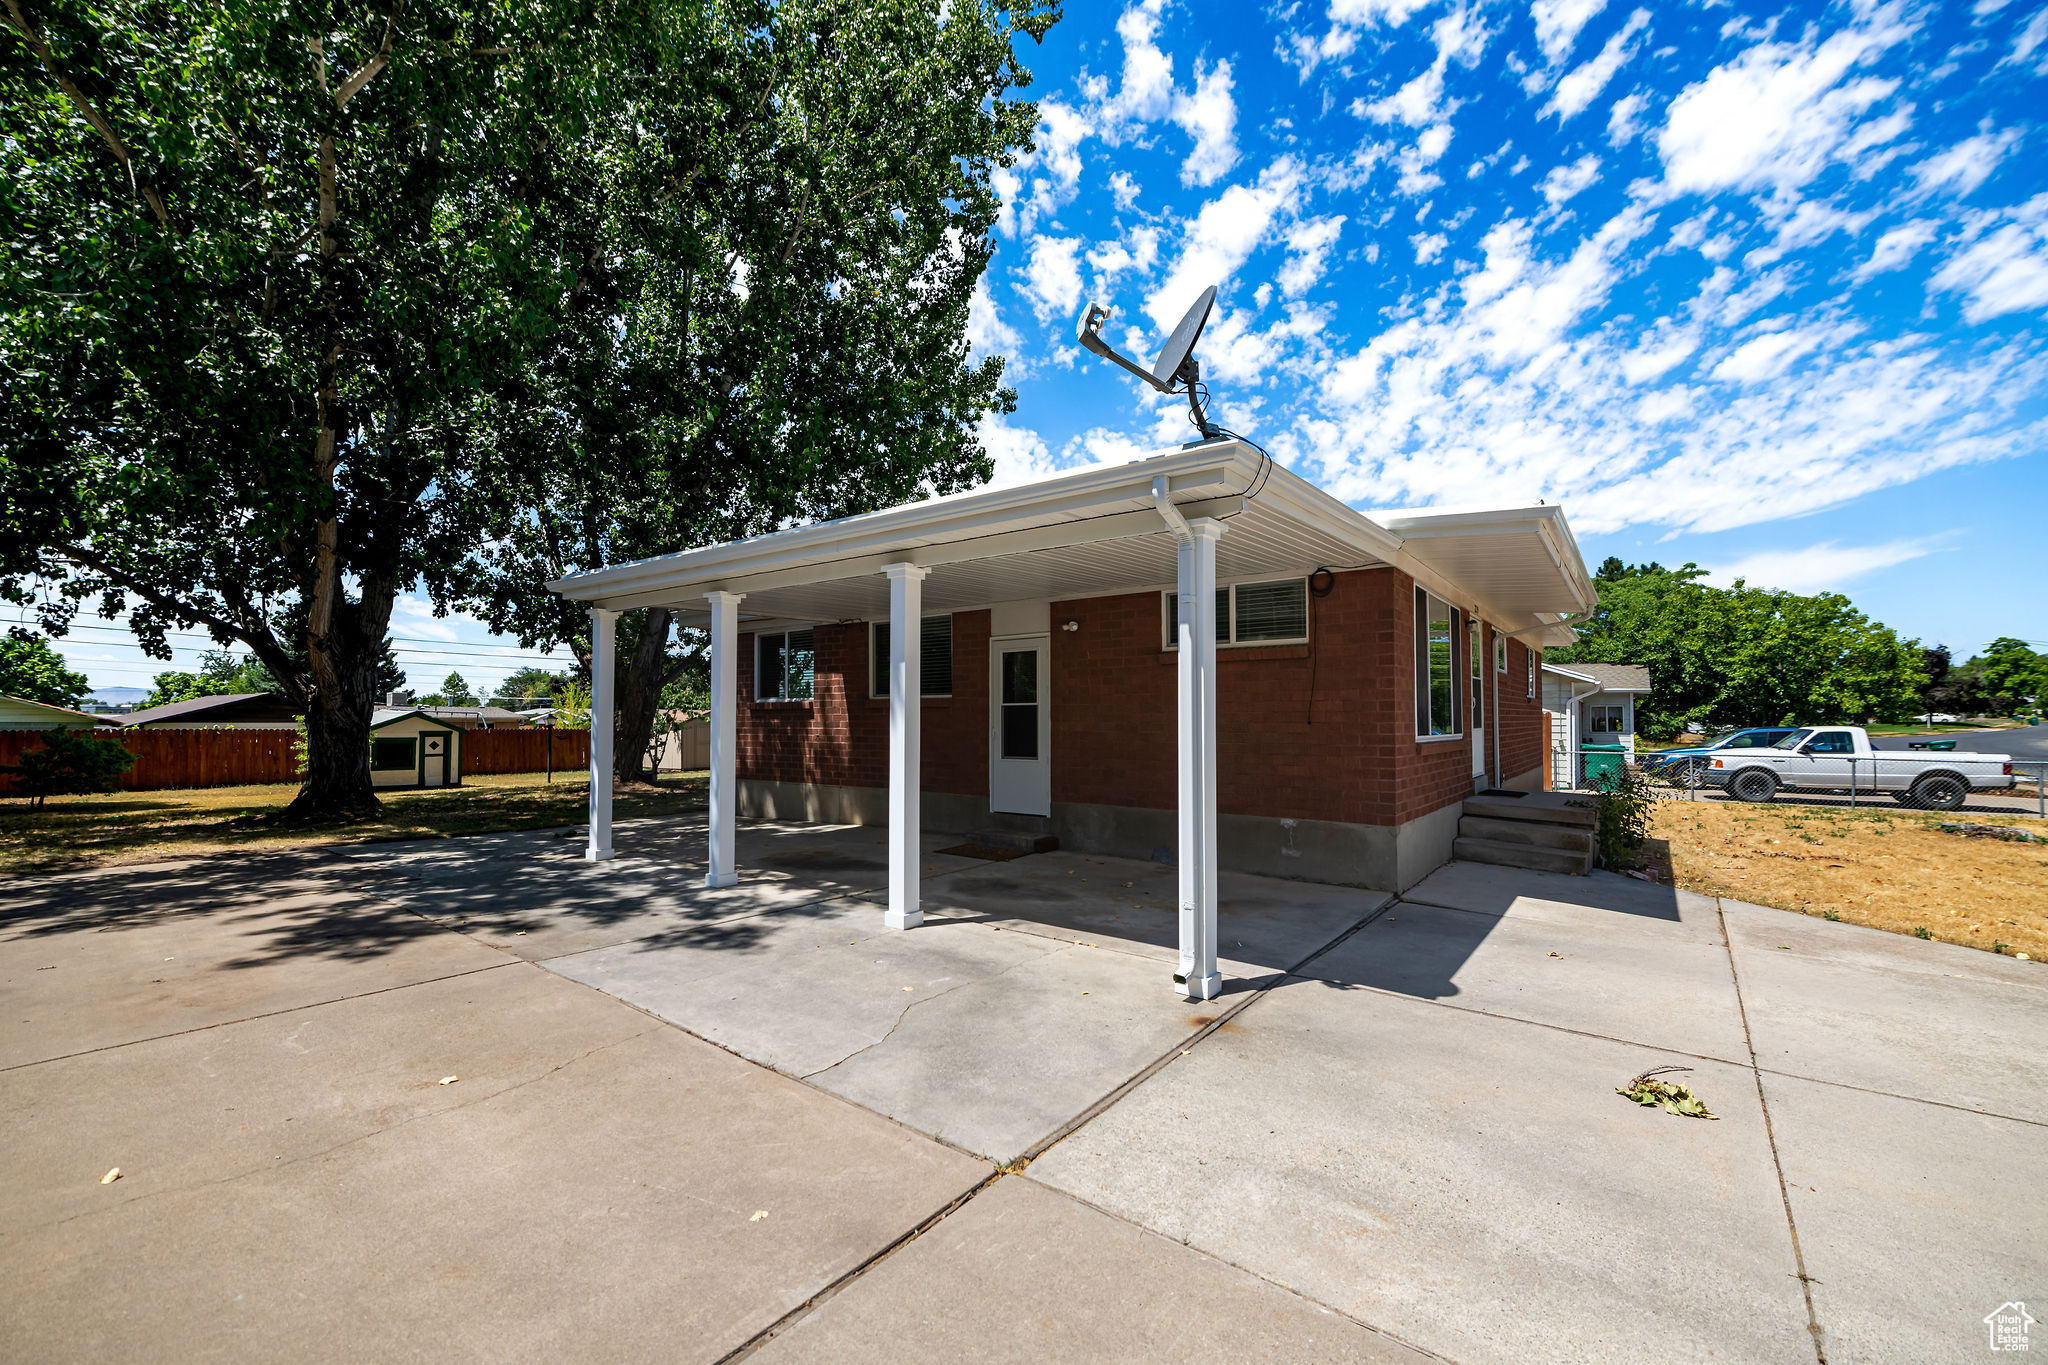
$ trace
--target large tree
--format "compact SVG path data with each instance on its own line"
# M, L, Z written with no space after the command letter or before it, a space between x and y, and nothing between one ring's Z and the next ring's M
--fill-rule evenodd
M15 627L0 639L0 694L51 705L76 708L92 689L87 675L70 668L64 658L40 635Z
M546 591L547 582L573 572L972 486L990 472L975 432L982 415L1014 407L997 358L972 359L966 340L968 312L999 210L989 174L1029 146L1037 109L1010 94L1030 80L1012 49L1018 32L1039 38L1057 17L1057 4L873 0L857 5L793 0L757 8L716 6L629 35L642 57L621 59L594 155L556 164L535 204L534 229L574 271L569 310L498 413L502 479L522 511L513 526L450 580L471 607L530 646L568 644L589 671L588 613ZM703 667L702 634L676 631L670 610L651 607L621 621L615 767L623 777L642 771L664 687Z
M1600 600L1572 648L1550 651L1546 658L1563 665L1576 661L1647 664L1653 695L1637 707L1638 727L1653 738L1667 738L1687 729L1740 725L1908 719L1916 711L1924 675L1919 645L1868 619L1840 594L1803 595L1751 587L1741 580L1723 590L1699 582L1706 572L1691 564L1670 571L1658 565L1630 566L1609 559L1595 578Z
M607 35L642 21L599 0L468 5L442 0L191 0L0 0L0 137L10 163L0 193L0 486L0 596L36 605L46 629L59 633L83 603L112 615L125 607L144 649L167 658L166 631L197 628L246 646L307 715L308 766L296 813L328 815L374 811L366 742L395 594L457 562L504 520L501 489L483 472L493 464L490 394L546 333L572 275L536 244L531 198L595 111Z

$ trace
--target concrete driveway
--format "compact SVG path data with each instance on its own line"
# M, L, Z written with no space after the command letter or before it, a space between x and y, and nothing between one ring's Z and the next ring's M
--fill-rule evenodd
M0 1136L11 1177L0 1188L0 1358L118 1358L1000 1360L1964 1360L1984 1351L1983 1316L2010 1300L2047 1300L2048 980L2040 966L1597 875L1575 879L1453 863L1403 897L1237 876L1222 888L1226 996L1198 1010L1173 993L1172 869L1062 853L985 863L926 840L927 926L906 935L881 930L882 831L761 824L742 829L739 887L703 890L701 823L622 826L616 862L584 864L573 839L532 833L266 859L231 859L0 883ZM1675 1064L1720 1118L1710 1123L1632 1106L1613 1090L1644 1067Z

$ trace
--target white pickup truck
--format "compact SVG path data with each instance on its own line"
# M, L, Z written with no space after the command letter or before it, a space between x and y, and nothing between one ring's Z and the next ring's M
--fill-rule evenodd
M1973 791L2009 789L2014 784L2010 756L1947 752L1928 753L1874 750L1864 729L1845 725L1799 728L1769 747L1716 752L1701 777L1709 785L1724 788L1738 800L1768 802L1782 789L1885 793L1903 805L1951 811L1963 805Z

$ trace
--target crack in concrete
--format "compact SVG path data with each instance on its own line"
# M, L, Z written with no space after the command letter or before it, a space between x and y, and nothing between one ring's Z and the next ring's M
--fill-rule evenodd
M895 1021L883 1036L847 1054L831 1064L801 1075L796 1078L805 1081L841 1066L859 1056L888 1042L914 1009L921 1005L940 999L956 991L995 980L1020 968L1049 960L1060 953L1069 952L1081 944L1063 946L1029 959L1023 960L984 976L978 976L928 996L917 998L905 1005ZM894 1122L901 1122L885 1114Z

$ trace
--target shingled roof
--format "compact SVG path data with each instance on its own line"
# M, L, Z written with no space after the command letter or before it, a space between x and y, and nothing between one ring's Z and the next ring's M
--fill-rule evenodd
M1551 665L1557 669L1598 682L1604 691L1649 693L1652 689L1647 665L1577 662Z

